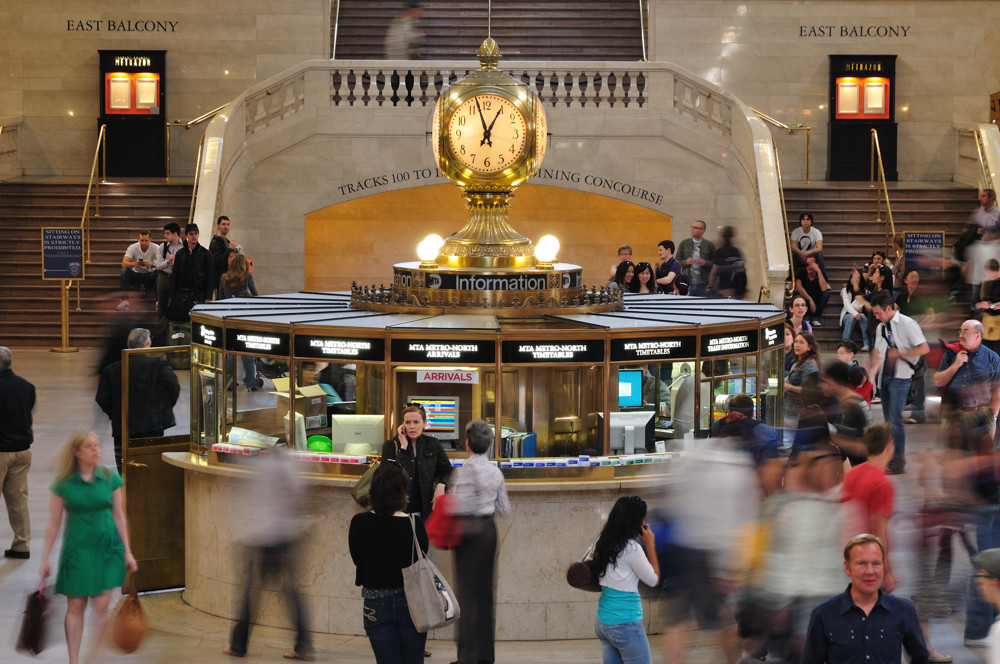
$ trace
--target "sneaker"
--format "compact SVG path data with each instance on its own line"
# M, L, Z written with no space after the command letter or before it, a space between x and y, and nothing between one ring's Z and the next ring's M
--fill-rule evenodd
M881 398L877 396L873 396L870 403L873 404L881 404Z
M814 327L821 327L822 325L821 321L817 318L814 318L810 324Z
M912 417L909 417L904 421L908 424L922 424L926 423L926 419L920 419L910 416Z
M864 344L866 345L863 345L861 351L864 352L869 352L869 348L868 344Z
M893 460L895 461L890 461L886 470L886 473L892 475L896 475L905 473L905 461L897 461Z
M122 300L115 308L116 311L128 311L130 307L129 300Z

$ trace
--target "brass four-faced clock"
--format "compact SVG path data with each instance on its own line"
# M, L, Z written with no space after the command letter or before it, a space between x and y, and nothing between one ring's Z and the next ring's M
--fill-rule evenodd
M445 89L440 96L434 111L433 146L436 159L442 173L468 191L488 190L493 191L516 187L534 174L541 162L545 147L545 111L536 94L528 86L497 69L500 53L495 41L488 37L478 51L482 68Z

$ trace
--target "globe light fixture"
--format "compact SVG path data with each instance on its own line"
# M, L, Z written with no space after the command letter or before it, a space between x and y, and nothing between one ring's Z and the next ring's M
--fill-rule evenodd
M442 237L436 234L431 234L418 244L417 253L422 262L422 266L433 266L441 246L445 243Z
M557 254L560 246L557 238L552 235L544 235L536 244L534 253L537 260L546 267L550 267Z

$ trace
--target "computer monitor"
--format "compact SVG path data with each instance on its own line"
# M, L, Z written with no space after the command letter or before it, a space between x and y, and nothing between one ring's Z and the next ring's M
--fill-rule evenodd
M382 445L385 439L384 420L384 415L378 414L332 414L331 419L331 438L337 450L343 444L343 453L359 455L376 455L380 453Z
M426 424L423 432L442 440L460 440L459 421L459 397L451 396L409 396L408 403L417 404L423 407L426 415Z
M642 404L642 381L643 373L641 369L619 369L618 374L618 404L619 408L629 408L640 407Z
M655 414L654 410L635 410L623 412L610 412L609 429L609 454L635 454L637 451L641 453L646 451L646 443L647 437L646 433L647 425Z

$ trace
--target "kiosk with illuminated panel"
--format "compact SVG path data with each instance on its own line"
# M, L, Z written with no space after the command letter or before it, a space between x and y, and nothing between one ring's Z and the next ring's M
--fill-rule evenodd
M139 50L100 50L100 89L101 101L98 127L106 124L107 175L130 177L138 176L165 177L165 129L166 117L165 100L165 51Z
M871 131L876 129L884 166L886 179L894 181L898 179L896 150L897 142L897 124L895 120L895 55L830 55L830 139L828 180L868 180L871 175L872 140Z

